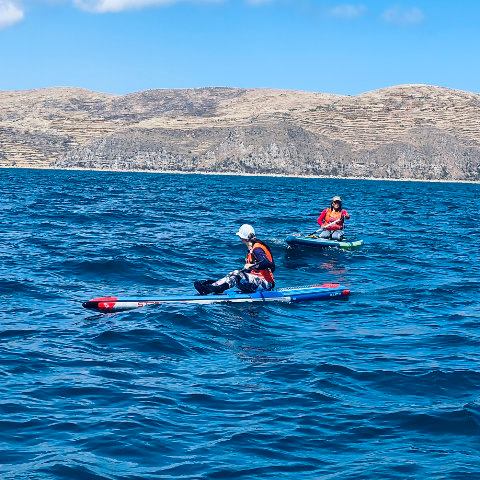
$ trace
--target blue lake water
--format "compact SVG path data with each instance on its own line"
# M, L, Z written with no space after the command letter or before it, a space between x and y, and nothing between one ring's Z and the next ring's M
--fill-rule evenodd
M0 479L331 479L480 478L480 185L461 184L119 173L1 170L0 319ZM353 291L349 301L256 305L183 305L150 307L120 314L100 315L84 310L80 302L96 296L191 292L194 279L219 276L243 265L244 248L233 233L245 222L253 223L260 237L271 245L277 264L276 278L278 287L338 281ZM365 244L359 251L288 251L283 241L288 232L316 230L316 217L332 195L340 193L351 216L346 232L350 239L364 238Z

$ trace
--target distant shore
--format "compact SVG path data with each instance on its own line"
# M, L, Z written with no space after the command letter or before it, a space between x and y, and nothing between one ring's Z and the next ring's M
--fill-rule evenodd
M36 90L0 95L0 165L15 168L55 169L185 174L231 175L302 178L349 178L353 179L461 183L480 183L480 177L480 95L428 85L399 85L354 96L332 96L328 94L262 89L216 88L165 90L150 90L127 95L115 96L73 88ZM266 173L244 173L259 170Z
M22 167L4 166L0 166L0 169L7 170L41 170L64 171L102 172L109 173L137 173L160 174L194 175L217 176L232 176L255 177L290 178L313 179L357 180L376 181L409 182L436 183L448 183L459 184L457 183L480 185L480 181L470 180L452 180L430 179L422 179L406 178L402 179L392 178L361 177L341 176L303 175L259 173L231 172L210 172L198 171L192 172L172 170L167 170L163 171L157 170L114 169L76 168L32 167L20 166Z

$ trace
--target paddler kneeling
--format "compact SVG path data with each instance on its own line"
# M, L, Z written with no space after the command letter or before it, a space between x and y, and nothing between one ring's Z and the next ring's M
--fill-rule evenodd
M200 280L194 282L194 286L200 295L206 295L210 293L221 294L226 290L235 286L243 293L252 293L258 290L272 290L275 284L273 274L275 269L275 265L270 248L263 242L257 239L254 228L250 225L244 223L236 234L248 249L245 262L244 268L240 270L235 270L224 277L216 281L212 280Z
M351 217L346 210L342 208L342 200L340 196L334 196L331 201L331 205L323 210L318 218L317 222L323 231L318 237L341 241L344 237L344 219L348 219Z

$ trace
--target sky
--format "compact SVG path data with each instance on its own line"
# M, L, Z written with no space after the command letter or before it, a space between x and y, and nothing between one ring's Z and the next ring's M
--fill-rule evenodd
M350 95L401 84L429 84L480 93L480 1L418 0L403 2L376 0L349 2L318 0L0 0L0 90L18 90L58 86L81 87L96 91L123 94L152 88L185 88L219 86L302 90Z

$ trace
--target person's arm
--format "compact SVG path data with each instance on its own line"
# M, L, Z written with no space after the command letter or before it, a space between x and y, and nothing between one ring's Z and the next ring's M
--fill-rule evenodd
M346 219L350 219L350 216L346 210L342 210L342 217Z
M258 247L253 250L254 257L257 261L253 264L246 270L248 271L252 269L259 270L274 269L275 267L274 262L270 261L267 257L263 249Z
M321 213L317 220L317 222L321 227L323 223L324 222L327 211L327 209L324 209Z

